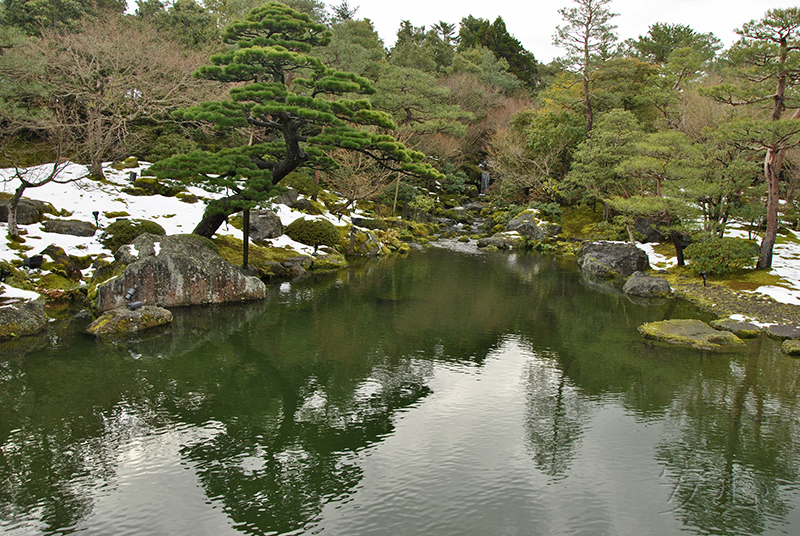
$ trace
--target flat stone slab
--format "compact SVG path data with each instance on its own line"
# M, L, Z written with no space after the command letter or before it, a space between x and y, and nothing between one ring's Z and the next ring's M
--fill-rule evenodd
M727 318L712 321L710 325L716 329L731 332L740 338L758 338L761 334L761 328L753 323L739 321Z
M769 337L780 340L793 339L800 339L800 328L798 328L793 326L776 324L768 326L766 332Z
M786 354L792 357L796 357L800 358L800 340L786 339L788 340L784 340L781 346L781 351Z
M688 346L705 350L715 350L727 347L745 346L745 343L738 337L729 331L718 331L700 320L686 319L677 319L643 324L637 329L645 339L654 340L679 345Z
M133 311L126 308L118 308L107 311L93 322L85 329L88 333L96 336L109 335L123 335L148 329L171 322L173 318L172 312L164 308L153 306L143 306Z

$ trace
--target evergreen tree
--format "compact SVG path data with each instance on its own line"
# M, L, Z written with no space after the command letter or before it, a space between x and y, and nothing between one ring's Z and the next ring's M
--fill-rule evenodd
M562 26L558 26L553 40L555 45L564 49L566 54L561 60L567 68L579 74L582 82L586 120L586 130L587 134L591 131L594 119L593 100L590 91L591 76L594 69L609 57L616 38L614 31L616 27L609 22L616 14L610 12L606 7L612 0L574 0L576 7L558 9L566 24Z
M390 136L377 133L373 127L395 128L394 124L387 114L373 110L369 102L361 98L344 98L349 95L369 95L375 90L369 81L352 73L338 72L328 68L310 54L312 48L329 43L330 31L307 15L277 3L271 3L252 11L244 20L230 24L223 34L224 42L237 44L236 48L211 57L212 64L198 70L195 76L238 84L230 90L230 102L206 102L176 114L186 120L212 122L221 132L247 128L252 142L216 152L199 151L161 161L154 166L156 176L200 185L211 190L233 192L209 205L203 218L193 232L210 238L229 214L252 207L272 194L276 185L289 173L301 167L326 168L336 165L324 152L337 148L359 151L373 158L382 166L403 172L437 178L442 175L423 162L424 155L407 149Z
M125 0L3 0L5 11L5 23L18 27L30 35L38 35L44 30L66 29L73 30L81 19L98 15L107 12L122 13L126 7Z
M738 106L743 105L762 106L762 121L746 120L739 124L738 132L742 145L765 153L763 169L768 192L767 199L767 227L761 244L757 269L770 269L772 262L772 252L777 235L780 198L779 183L787 150L800 142L800 101L796 98L795 90L800 82L800 8L770 9L761 20L750 21L736 32L742 37L730 50L732 83L719 86L707 92L717 100ZM795 109L791 114L785 115L789 109Z
M458 52L464 52L474 47L483 46L492 51L497 58L505 60L509 67L509 71L512 73L530 88L536 88L539 83L539 72L538 65L533 54L523 48L519 41L508 33L504 20L499 16L491 25L488 20L477 18L470 15L461 20L458 41Z

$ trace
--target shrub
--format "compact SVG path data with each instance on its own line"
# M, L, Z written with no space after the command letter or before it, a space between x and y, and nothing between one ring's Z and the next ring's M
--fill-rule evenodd
M158 224L152 221L136 219L120 219L107 226L100 239L101 243L112 251L116 251L121 245L129 244L137 237L142 234L148 233L162 236L166 234L164 229Z
M692 268L699 273L704 271L710 275L723 276L753 265L758 253L756 246L751 242L735 238L722 238L714 237L688 245L684 251L686 258L690 260Z
M285 233L292 239L303 244L316 247L322 245L326 245L332 247L336 247L339 242L339 233L337 229L333 224L326 220L306 220L301 218L289 224L286 228Z

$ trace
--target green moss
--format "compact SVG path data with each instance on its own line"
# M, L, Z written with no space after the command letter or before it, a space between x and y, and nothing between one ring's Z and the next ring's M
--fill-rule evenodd
M139 167L139 163L138 158L134 156L131 156L120 162L114 162L111 167L119 171L125 169L129 169Z
M703 349L710 350L731 346L745 346L744 342L731 332L715 330L700 320L680 319L646 323L638 328L642 336L647 339Z
M285 234L297 242L311 246L326 245L332 247L336 247L339 243L341 236L337 227L327 220L306 220L301 218L291 223L286 227Z
M181 234L176 236L187 237L198 241L213 251L219 254L219 249L216 243L212 240L206 237L194 234Z
M110 224L105 230L100 239L101 243L112 251L116 251L121 245L130 244L137 237L142 234L147 233L162 236L166 234L164 228L152 221L136 219L120 219Z
M131 215L127 212L123 211L111 211L107 212L103 212L103 216L107 218L107 219L111 219L122 218L130 216Z
M262 267L268 262L282 262L292 257L297 257L300 253L290 248L275 248L259 246L254 244L250 244L249 249L249 263L258 268ZM243 241L234 237L226 235L216 235L212 240L221 256L234 265L241 266L243 261L242 254Z

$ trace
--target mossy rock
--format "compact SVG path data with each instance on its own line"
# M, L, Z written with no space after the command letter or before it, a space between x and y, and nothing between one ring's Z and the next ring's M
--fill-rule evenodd
M193 204L198 202L199 200L198 196L195 195L188 192L179 191L175 195L176 198L185 203L189 204Z
M743 322L727 318L714 320L709 324L716 329L731 332L740 338L744 339L749 338L758 338L761 334L761 329L754 324L747 322Z
M289 224L285 230L285 234L293 240L309 246L315 246L326 245L330 247L335 247L339 244L341 237L338 229L330 222L326 220L308 220L301 218Z
M645 339L692 347L704 350L716 350L725 348L746 346L739 337L728 331L718 331L700 320L686 319L677 319L643 324L637 329Z
M332 250L331 251L314 257L310 269L317 270L328 270L344 268L348 266L349 264L345 257L339 253Z
M159 224L148 220L134 219L120 219L108 225L100 239L101 243L113 252L123 245L131 243L137 237L145 233L153 234L163 236L167 233Z
M119 171L126 169L130 169L139 167L139 163L138 158L134 156L131 156L120 162L114 162L111 167Z
M781 351L786 354L792 357L800 358L800 340L789 339L782 342L781 347Z
M144 306L134 311L124 308L120 308L107 311L86 328L87 333L97 336L112 335L118 336L138 332L172 322L173 316L169 310L160 307L150 306Z

